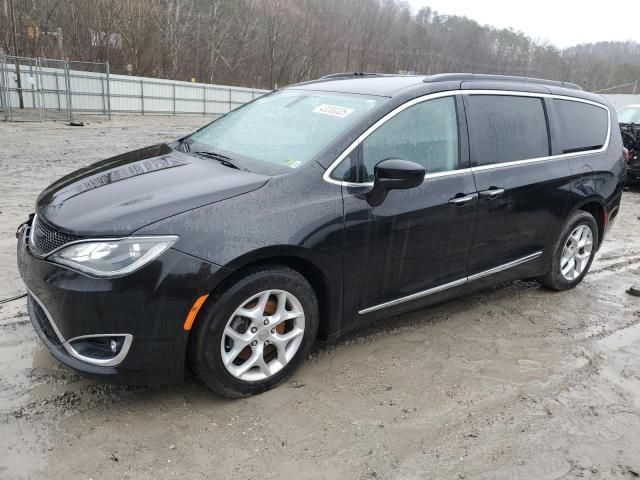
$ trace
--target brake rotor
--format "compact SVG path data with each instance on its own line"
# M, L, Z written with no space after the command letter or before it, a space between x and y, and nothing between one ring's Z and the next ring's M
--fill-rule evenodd
M277 301L272 297L270 297L265 307L264 314L267 315L272 315L276 312L277 308ZM285 322L281 322L275 327L277 334L284 334L286 330Z
M270 297L267 302L263 311L263 315L268 316L273 315L277 310L277 300L272 297ZM252 352L251 346L247 346L238 354L237 359L244 361L248 360L251 356ZM277 333L282 334L286 333L286 322L280 322L275 328ZM270 352L265 351L265 354ZM270 344L269 347L273 347Z

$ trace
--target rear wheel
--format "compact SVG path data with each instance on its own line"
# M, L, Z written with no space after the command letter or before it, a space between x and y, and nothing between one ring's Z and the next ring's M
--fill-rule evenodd
M587 273L595 255L598 243L598 229L595 219L590 213L579 210L570 217L553 248L552 256L548 273L539 279L541 284L550 289L560 291L572 288L579 284Z
M257 394L274 387L295 370L307 355L315 339L318 327L318 309L316 296L311 286L301 274L284 266L277 266L250 271L230 286L212 297L199 319L190 344L190 363L197 376L211 389L225 396L235 398Z

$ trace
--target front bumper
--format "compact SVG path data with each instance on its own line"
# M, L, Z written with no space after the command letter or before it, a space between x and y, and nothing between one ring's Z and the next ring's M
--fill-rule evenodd
M30 254L28 243L29 228L24 228L18 238L17 255L19 271L29 292L28 309L34 328L53 356L62 363L85 375L131 384L160 384L181 382L184 377L186 349L189 332L184 331L183 322L195 300L200 296L211 291L228 272L224 268L172 249L139 270L120 278L95 278ZM107 365L96 365L82 360L82 355L75 355L68 342L81 336L111 335L129 339L124 357Z

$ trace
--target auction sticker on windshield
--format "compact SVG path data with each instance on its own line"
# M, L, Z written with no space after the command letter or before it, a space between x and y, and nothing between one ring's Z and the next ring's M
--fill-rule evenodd
M296 168L301 165L302 162L290 159L288 159L284 161L283 164L291 168Z
M322 104L318 106L312 111L315 113L319 113L334 116L341 118L345 118L354 111L354 109L346 107L339 106L327 104Z

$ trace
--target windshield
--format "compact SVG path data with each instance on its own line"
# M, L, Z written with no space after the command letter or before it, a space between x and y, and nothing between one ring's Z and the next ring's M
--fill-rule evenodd
M224 155L234 162L248 161L250 170L261 162L269 173L280 173L301 167L341 134L384 100L379 98L330 92L316 92L294 89L279 91L261 98L218 119L192 135L188 140L192 152L204 150Z
M640 123L640 107L626 107L618 111L618 117L619 123Z

